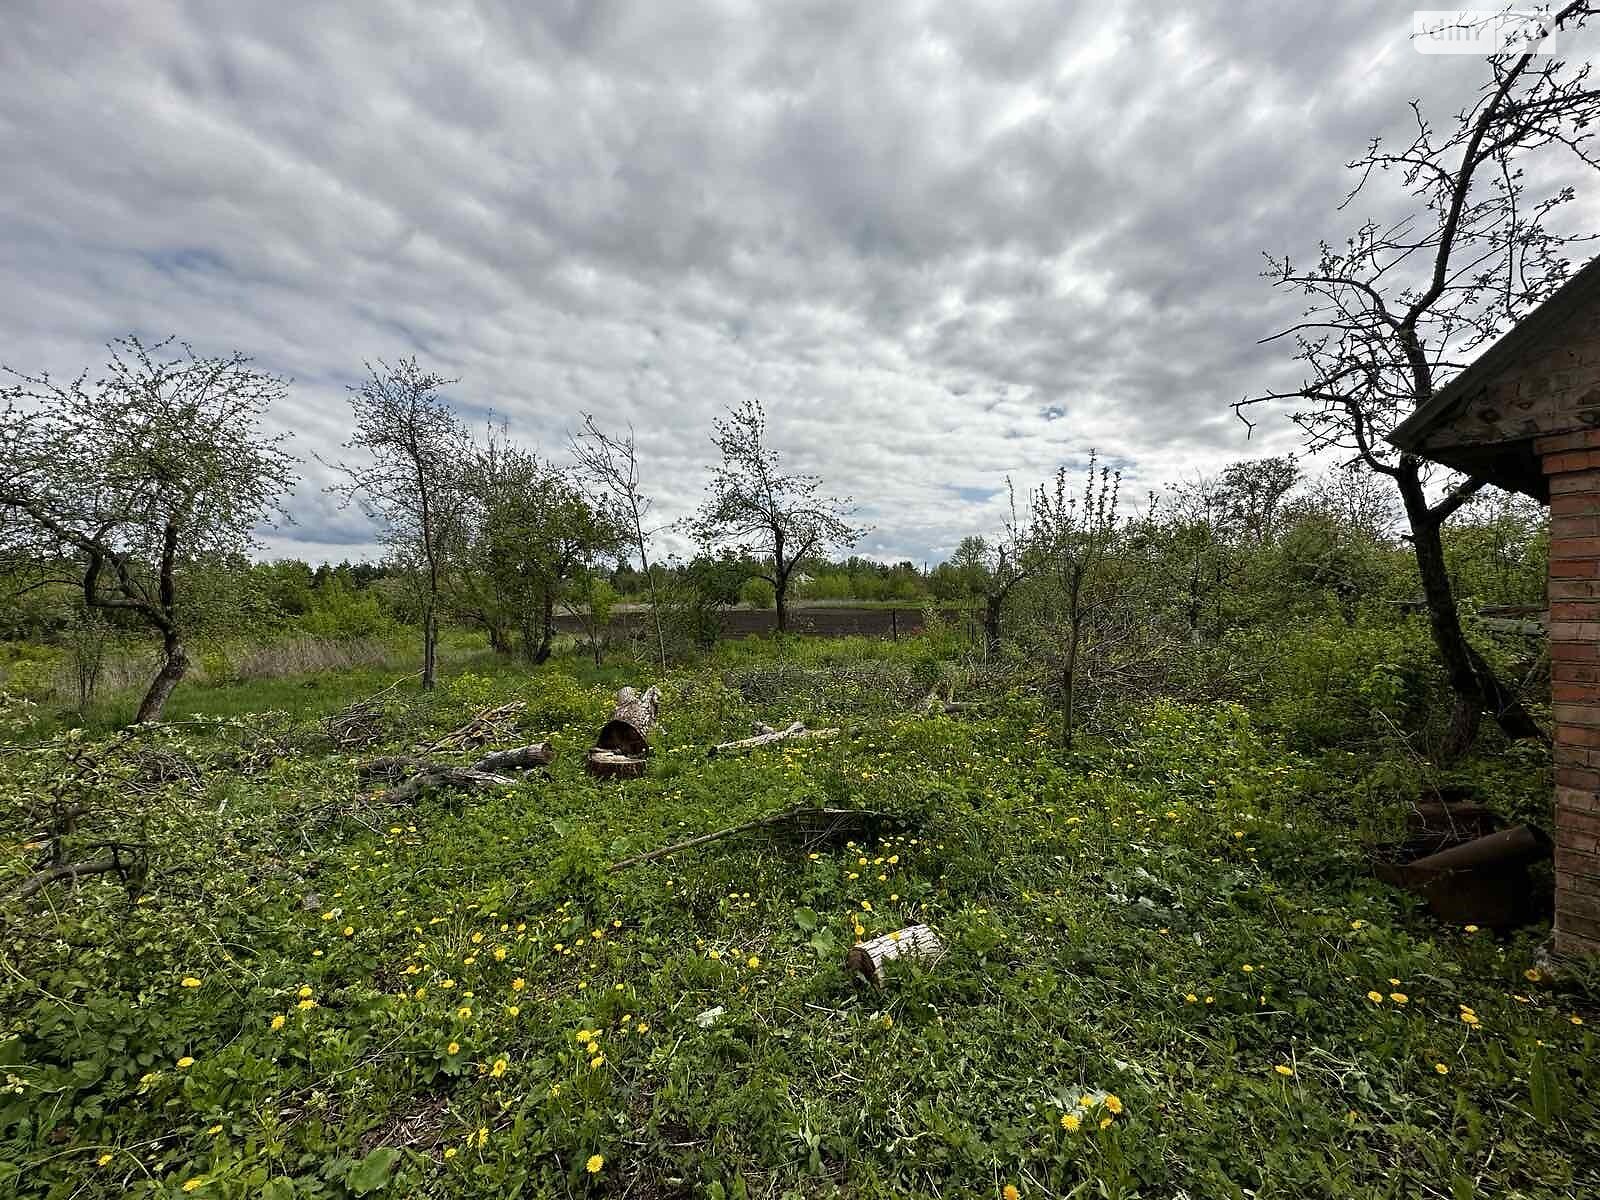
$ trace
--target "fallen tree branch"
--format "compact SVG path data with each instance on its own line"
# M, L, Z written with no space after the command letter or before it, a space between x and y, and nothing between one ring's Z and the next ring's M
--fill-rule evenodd
M857 837L868 837L884 826L894 824L896 820L887 814L866 810L796 806L658 848L614 863L607 869L613 873L644 863L674 855L684 850L718 841L742 833L760 829L774 829L801 834L810 842L836 840L849 833Z
M54 882L68 880L75 884L81 878L102 874L116 873L132 895L143 883L148 873L148 859L146 849L143 845L110 842L98 844L97 848L109 849L111 853L108 858L72 863L57 863L39 870L24 880L14 895L17 900L26 900Z
M757 733L752 737L715 745L708 750L708 757L715 757L720 754L747 750L785 741L835 738L841 731L837 728L810 730L801 721L796 721L781 731L765 725L757 726Z
M380 803L402 803L412 801L428 790L439 787L455 787L491 790L515 786L518 781L502 773L513 770L527 771L547 765L554 759L554 749L548 741L489 753L466 766L444 764L416 755L385 756L372 760L361 768L362 777L382 776L394 781L408 771L415 772L411 776L389 788L377 798Z
M499 706L482 709L463 725L447 733L434 742L419 749L418 753L425 754L479 747L495 738L509 734L517 718L526 706L526 701L516 700Z

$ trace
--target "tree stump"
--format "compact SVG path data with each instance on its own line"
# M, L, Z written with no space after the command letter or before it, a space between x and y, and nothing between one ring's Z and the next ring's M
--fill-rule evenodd
M589 751L585 761L585 767L589 774L598 779L625 779L641 777L644 773L648 762L647 755L628 755L596 747Z
M885 969L888 963L900 958L927 960L931 965L944 955L944 947L935 933L927 925L917 924L866 942L858 943L848 952L846 967L857 972L875 986L882 987L885 981Z

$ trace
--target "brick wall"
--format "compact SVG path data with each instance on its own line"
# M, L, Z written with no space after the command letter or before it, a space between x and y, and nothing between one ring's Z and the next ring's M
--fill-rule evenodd
M1555 731L1556 950L1564 954L1600 953L1600 430L1545 437L1534 443L1551 486L1551 534L1549 575L1550 643Z

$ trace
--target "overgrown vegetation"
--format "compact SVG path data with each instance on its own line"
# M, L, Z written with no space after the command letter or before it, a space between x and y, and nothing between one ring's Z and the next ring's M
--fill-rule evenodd
M1413 898L1374 882L1363 855L1430 778L1372 724L1373 710L1406 715L1392 657L1409 643L1425 674L1427 632L1403 626L1386 642L1335 621L1259 681L1249 704L1159 702L1107 723L1066 758L1052 750L1050 705L995 685L942 636L899 643L742 643L668 677L656 762L638 782L595 784L578 765L619 677L567 657L532 673L487 657L425 698L412 687L388 691L361 747L336 748L324 718L383 681L322 674L290 712L198 717L124 734L65 733L5 750L5 825L34 830L46 795L84 802L68 851L117 840L149 846L148 872L127 884L107 873L6 906L0 1189L27 1195L339 1196L372 1194L997 1195L1008 1183L1026 1194L1575 1195L1600 1184L1592 981L1543 973L1537 929L1513 936L1436 925ZM525 701L507 745L549 735L559 754L549 774L502 793L440 793L398 810L378 808L356 767L377 754L428 744L481 709ZM609 861L798 802L889 811L904 825L870 846L733 839L611 876ZM874 993L841 968L850 943L922 920L936 925L951 951ZM846 727L841 738L707 761L707 745L791 718ZM1487 758L1454 775L1533 806L1548 803L1542 763ZM927 714L917 699L943 677L989 704L980 716ZM35 835L3 856L11 894L46 849ZM1314 699L1344 694L1349 726Z

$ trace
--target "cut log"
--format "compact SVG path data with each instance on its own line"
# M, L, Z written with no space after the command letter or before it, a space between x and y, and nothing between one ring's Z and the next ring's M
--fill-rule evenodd
M656 719L660 700L660 689L654 685L641 694L631 687L624 686L617 694L613 714L601 728L594 748L627 756L641 756L649 753L648 734Z
M595 747L588 752L585 763L586 769L590 775L598 779L629 779L644 775L649 760L644 754L632 755Z
M767 726L758 726L756 734L751 737L713 746L708 752L709 757L752 749L784 741L826 739L836 737L841 731L837 728L810 730L801 722L796 721L784 729L777 730Z
M866 942L858 943L848 952L846 968L859 974L875 986L882 987L885 981L885 971L888 963L901 958L924 960L933 965L944 955L944 946L936 935L927 925L917 924Z
M511 770L527 770L549 765L554 759L553 745L547 741L510 749L491 752L478 759L472 766L477 770L495 772Z

